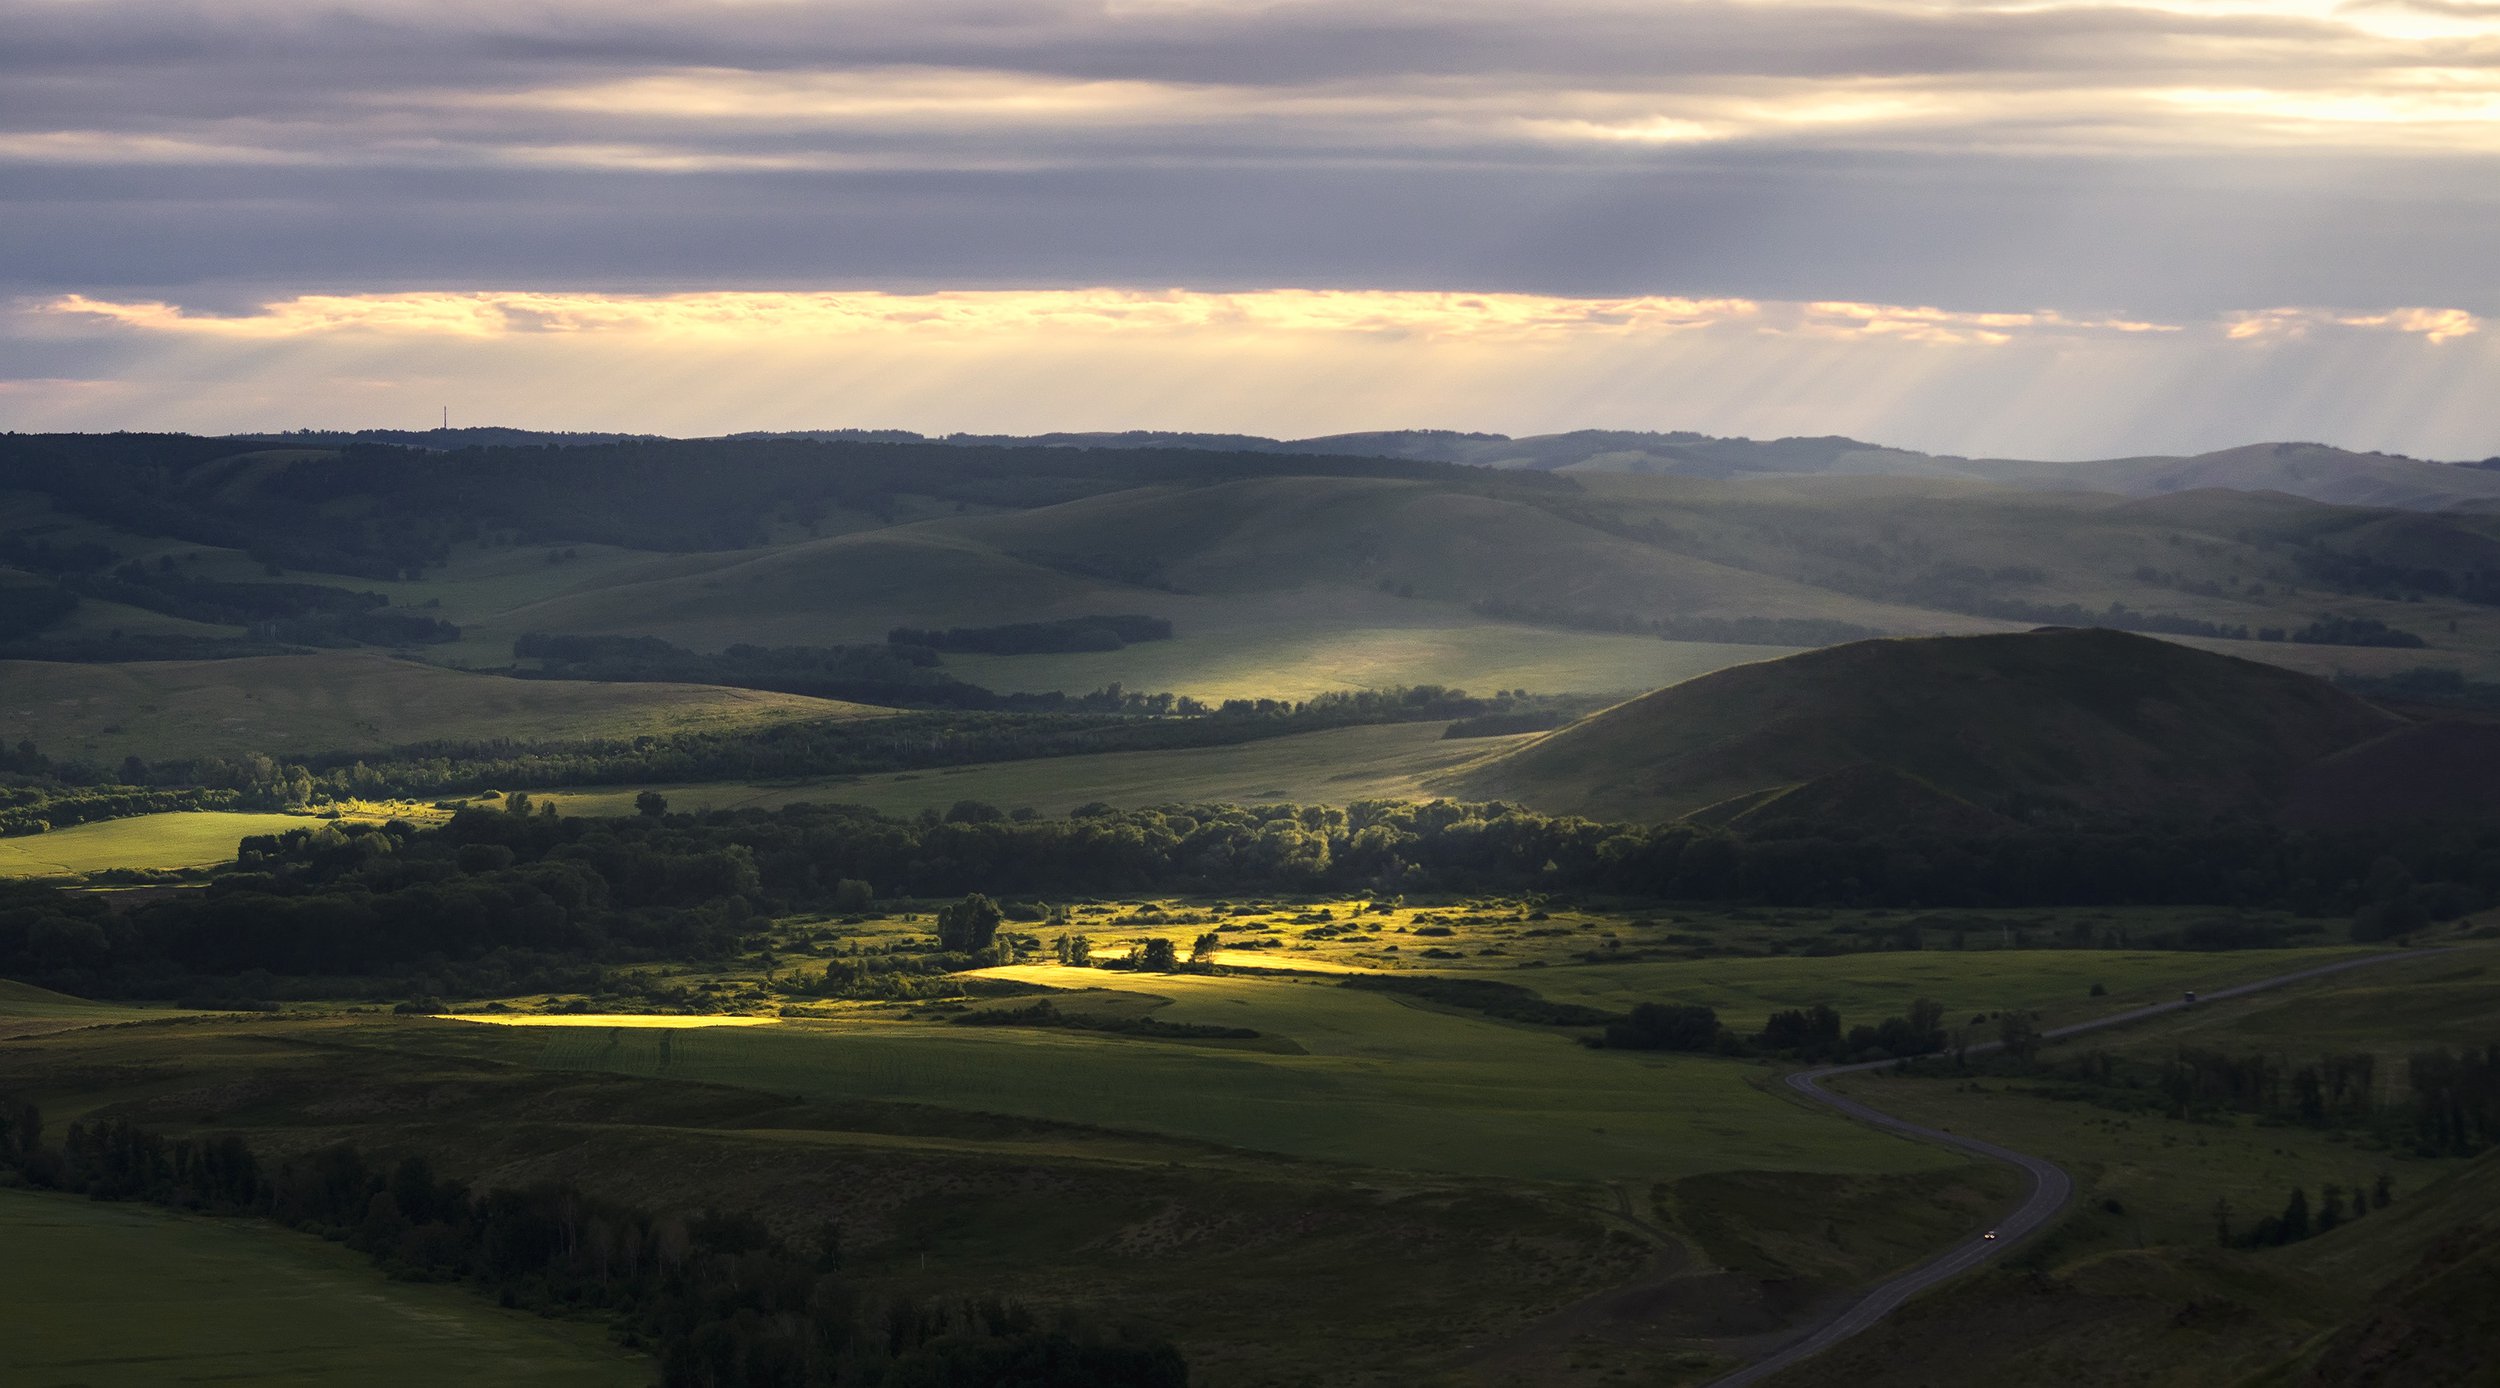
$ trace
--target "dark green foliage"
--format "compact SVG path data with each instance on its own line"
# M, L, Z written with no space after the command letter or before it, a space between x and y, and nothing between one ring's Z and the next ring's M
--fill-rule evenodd
M1830 1005L1819 1003L1808 1009L1791 1009L1771 1014L1758 1038L1763 1049L1776 1053L1792 1053L1804 1059L1837 1058L1843 1045L1842 1017Z
M2428 645L2420 636L2391 627L2376 619L2353 617L2322 617L2288 634L2288 640L2302 643L2353 646L2417 648Z
M1364 974L1347 976L1339 986L1361 990L1392 993L1476 1012L1503 1020L1553 1026L1602 1026L1619 1019L1619 1014L1577 1004L1552 1002L1524 986L1491 980L1452 978L1423 975Z
M1443 732L1444 740L1510 735L1550 730L1570 721L1570 716L1558 708L1482 715L1453 721Z
M1262 1034L1253 1029L1218 1025L1167 1022L1151 1017L1113 1017L1061 1012L1046 998L1020 1009L987 1009L964 1012L951 1018L951 1024L967 1026L1016 1026L1094 1031L1162 1039L1256 1039Z
M1720 1029L1715 1011L1707 1006L1681 1004L1638 1003L1627 1017L1609 1023L1596 1043L1607 1048L1693 1052L1717 1049Z
M2338 686L2367 698L2484 709L2500 710L2500 683L2468 680L2461 670L2437 667L2417 667L2383 676L2339 672L2335 679Z
M942 907L937 913L937 933L941 949L951 953L976 954L991 950L1003 915L988 897L976 892L955 903Z

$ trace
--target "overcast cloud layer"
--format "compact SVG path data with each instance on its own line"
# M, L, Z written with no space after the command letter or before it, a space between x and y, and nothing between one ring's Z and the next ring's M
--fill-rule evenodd
M2453 456L2500 452L2485 320L2500 313L2500 6L2443 0L2123 5L1944 3L997 3L167 3L0 0L0 425L234 427L409 422L418 400L450 393L474 422L708 430L891 423L933 428L1689 427L1880 431L1887 442L2059 456L2299 435ZM1116 333L1087 337L1032 291L1179 289L1189 312L1126 310ZM825 295L1000 291L896 327L882 310L829 312ZM1547 303L1532 341L1509 319L1378 291L1507 295ZM583 388L631 360L688 385L669 407ZM1752 304L1701 323L1612 322L1623 299ZM1315 399L1297 364L1322 358L1378 374L1383 390ZM1367 307L1318 322L1281 289L1373 292ZM440 295L496 305L494 332L445 333ZM1138 352L1155 389L1084 377ZM745 293L732 331L686 305ZM1909 332L1917 314L2000 329ZM1743 377L1744 400L1691 384ZM511 295L570 305L550 320Z

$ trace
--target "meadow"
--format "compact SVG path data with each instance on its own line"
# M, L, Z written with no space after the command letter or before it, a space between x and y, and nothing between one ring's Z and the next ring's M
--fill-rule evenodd
M240 838L320 825L322 819L302 814L211 811L176 811L74 826L39 834L0 838L0 878L75 877L114 870L171 871L232 863Z
M1167 690L1213 702L1234 698L1306 699L1330 691L1437 684L1481 692L1518 688L1540 693L1635 694L1731 665L1794 653L1792 648L1664 641L1648 636L1567 631L1483 620L1452 604L1405 603L1364 620L1296 620L1298 602L1260 602L1243 615L1209 612L1212 623L1180 629L1173 640L1138 644L1113 652L1010 656L954 655L948 669L976 684L1007 691L1086 690L1117 682L1130 689Z
M2171 1118L2156 1112L2122 1112L2055 1096L2039 1080L1993 1077L1943 1079L1861 1075L1837 1080L1838 1088L1915 1122L1941 1123L2070 1165L2085 1192L2084 1215L2065 1236L2080 1248L2148 1243L2211 1245L2217 1201L2227 1202L2242 1227L2281 1208L2290 1189L2334 1183L2353 1190L2389 1173L2400 1197L2416 1193L2467 1163L2368 1141L2354 1134L2235 1115ZM2391 1088L2408 1053L2435 1045L2478 1046L2500 1042L2500 980L2491 969L2500 951L2472 944L2461 949L2188 1009L2124 1029L2052 1044L2048 1060L2096 1051L2157 1061L2184 1047L2301 1060L2357 1050L2375 1052ZM2264 973L2293 971L2300 961L2277 954ZM2098 1201L2114 1201L2124 1212L2094 1207Z
M444 1384L562 1388L626 1388L654 1381L651 1361L613 1347L598 1328L498 1309L464 1288L391 1281L360 1255L305 1235L255 1222L187 1217L142 1207L0 1188L0 1300L10 1307L8 1335L0 1336L0 1380L18 1384L79 1384L115 1388L183 1382L358 1383L383 1388L436 1388Z
M1096 800L1122 807L1163 804L1341 804L1364 798L1431 798L1435 780L1520 742L1519 736L1444 740L1440 722L1352 727L1213 747L1093 754L789 783L705 783L656 786L674 810L769 808L800 802L865 805L891 814L912 814L969 800L1057 815ZM568 814L592 816L630 814L641 787L586 787L533 793Z
M828 1100L898 1100L1164 1134L1232 1147L1388 1169L1554 1181L1660 1178L1731 1168L1885 1173L1957 1164L1946 1154L1861 1129L1765 1092L1760 1067L1717 1059L1591 1051L1563 1033L1412 1005L1384 995L1295 980L1175 975L1139 979L1037 964L987 971L987 976L1067 987L1107 987L1173 999L1159 1020L1251 1028L1299 1053L1028 1028L813 1020L727 1032L558 1030L545 1040L536 1063L727 1084Z
M436 740L575 740L718 730L879 712L835 701L714 686L531 681L448 670L366 650L211 661L102 664L0 660L0 737L33 740L46 754L111 765L132 754L149 760L374 750Z

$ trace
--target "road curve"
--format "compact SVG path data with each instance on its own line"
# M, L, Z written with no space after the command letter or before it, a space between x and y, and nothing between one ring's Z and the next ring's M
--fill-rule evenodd
M1925 1263L1880 1284L1833 1319L1767 1357L1711 1382L1706 1388L1743 1388L1783 1371L1867 1329L1914 1296L2004 1254L2056 1217L2073 1195L2071 1176L2052 1162L1988 1142L1905 1121L1821 1086L1828 1077L1879 1068L1891 1060L1821 1068L1790 1074L1785 1081L1796 1092L1859 1121L1913 1139L1960 1150L2013 1166L2025 1173L2027 1189L2019 1206L1995 1225L1995 1240L1967 1239ZM2423 957L2444 951L2417 950L2383 953L2342 960L2202 994L2200 1002L2173 1001L2138 1008L2043 1032L2046 1041L2133 1023L2188 1008L2363 967ZM1969 1047L1968 1055L2001 1049L1998 1042Z

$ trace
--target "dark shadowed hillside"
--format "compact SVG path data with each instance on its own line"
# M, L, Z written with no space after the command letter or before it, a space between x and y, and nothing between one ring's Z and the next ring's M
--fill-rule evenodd
M1829 818L1896 823L1904 814L1968 825L1989 815L2191 816L2275 812L2298 769L2398 728L2398 718L2312 677L2134 635L2098 629L2049 629L2023 634L1865 641L1719 671L1619 705L1467 774L1457 789L1465 795L1513 799L1550 811L1628 818L1676 817L1731 801L1716 819Z

